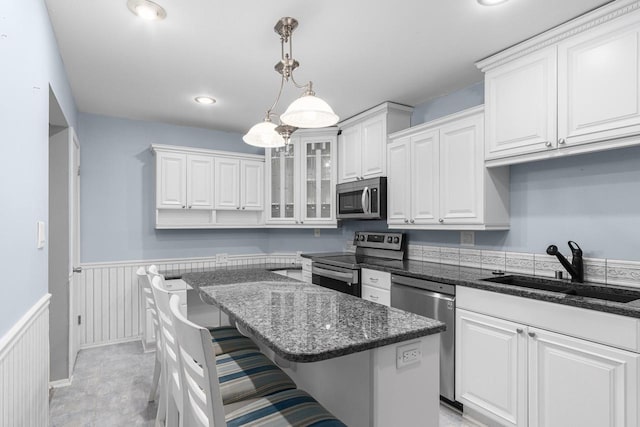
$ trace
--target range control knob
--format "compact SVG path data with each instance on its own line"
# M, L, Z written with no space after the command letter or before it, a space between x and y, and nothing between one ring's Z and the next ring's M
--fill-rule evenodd
M390 236L387 237L387 242L390 243L392 243L393 238Z
M399 243L400 240L399 237L394 237L393 239L393 243L397 243L395 244Z
M365 236L364 235L360 235L359 237L360 241L364 241L365 240Z

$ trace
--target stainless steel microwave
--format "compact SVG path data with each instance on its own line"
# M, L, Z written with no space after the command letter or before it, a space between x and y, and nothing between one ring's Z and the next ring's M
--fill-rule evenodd
M386 192L387 188L387 181L386 177L374 178L339 184L336 186L337 202L337 219L386 219L387 214L386 210L387 196Z

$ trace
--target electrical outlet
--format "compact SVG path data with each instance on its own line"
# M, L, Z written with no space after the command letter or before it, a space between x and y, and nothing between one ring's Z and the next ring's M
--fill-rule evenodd
M398 369L413 364L420 363L422 355L419 342L416 342L397 347L396 364Z
M221 254L216 254L216 263L219 264L227 263L227 254L225 253L219 253Z
M314 237L320 237L320 230L321 229L318 228L314 229Z
M460 234L460 242L461 246L467 246L471 247L475 245L475 235L474 231L461 231Z

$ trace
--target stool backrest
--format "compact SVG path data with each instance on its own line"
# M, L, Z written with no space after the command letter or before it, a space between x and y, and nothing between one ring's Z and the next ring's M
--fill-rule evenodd
M162 287L160 276L153 276L151 283L158 311L158 315L160 322L160 329L162 337L163 351L166 373L167 384L173 396L179 411L182 411L182 396L180 378L180 365L175 327L171 315L169 305L169 301L171 294Z
M183 390L183 397L185 418L185 427L219 427L226 426L224 410L216 367L216 359L211 341L211 334L207 329L195 324L184 317L180 310L180 304L179 297L174 295L170 301L170 310L174 322L180 355Z
M148 308L152 315L152 322L156 339L157 347L161 348L160 327L160 323L156 304L152 289L151 288L151 280L144 267L140 267L136 272L142 292L142 295Z

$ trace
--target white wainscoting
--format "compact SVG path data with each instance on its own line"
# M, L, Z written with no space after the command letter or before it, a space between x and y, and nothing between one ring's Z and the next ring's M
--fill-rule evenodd
M14 325L0 341L0 426L47 426L49 422L49 309L50 294L46 294Z
M139 267L156 264L160 271L176 271L184 273L209 269L241 266L265 263L281 263L290 264L299 263L296 254L286 253L272 254L229 255L226 261L215 257L180 259L171 259L82 264L82 270L76 287L78 306L78 314L82 318L79 330L80 348L85 348L140 339L144 320L141 306L140 294L136 272Z

